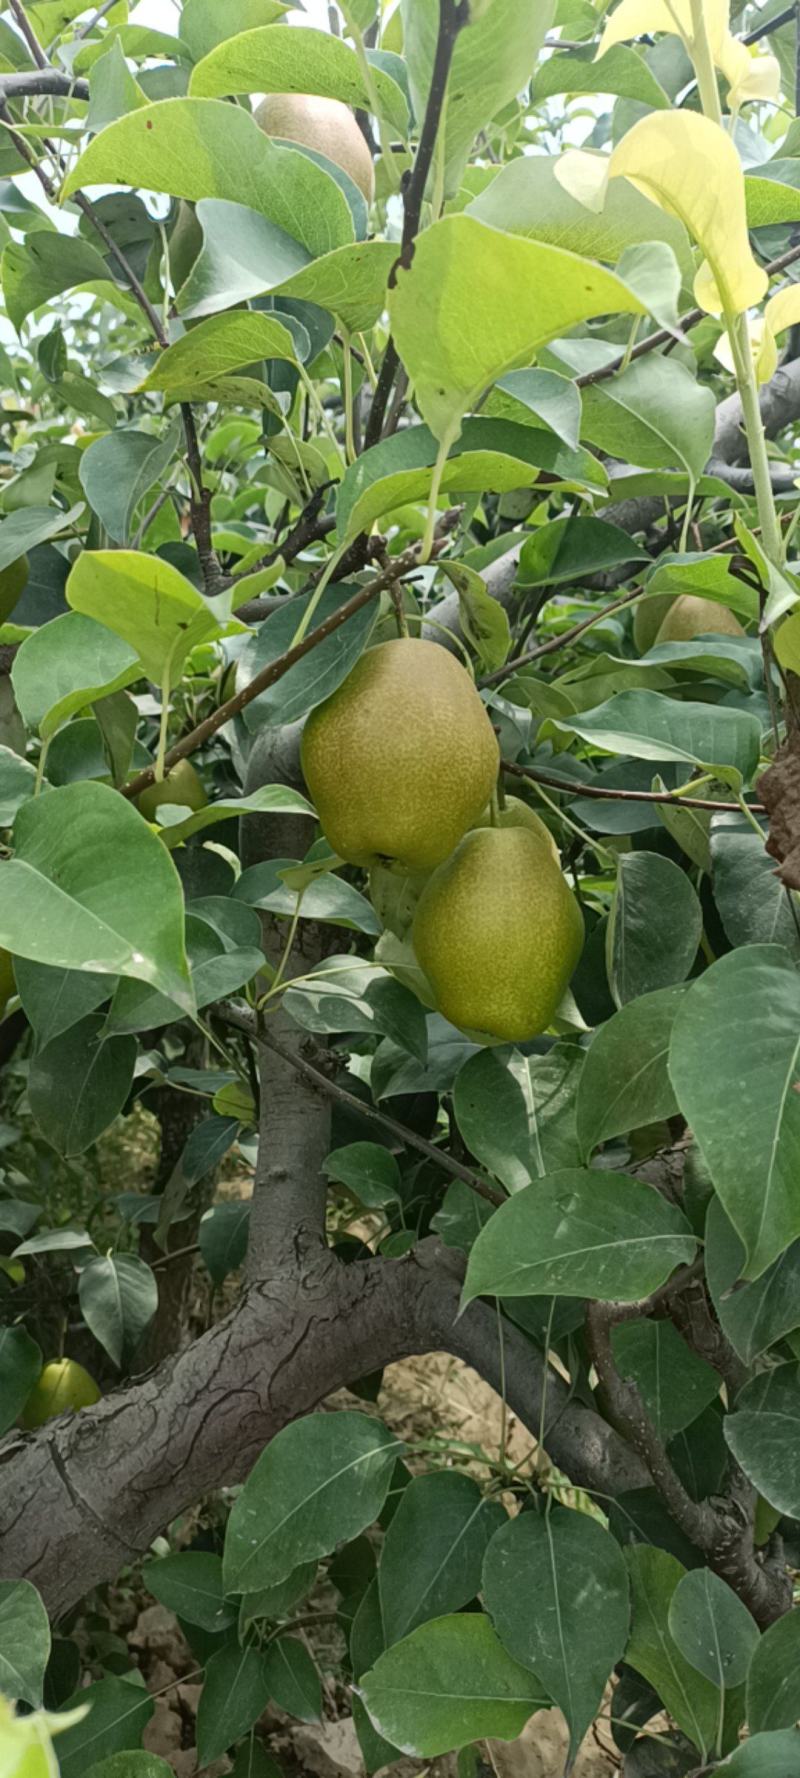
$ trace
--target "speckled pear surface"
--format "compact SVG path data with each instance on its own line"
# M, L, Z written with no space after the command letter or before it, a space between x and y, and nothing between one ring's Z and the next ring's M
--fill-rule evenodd
M381 859L396 860L415 872L432 869L447 857L484 808L495 783L499 759L497 742L487 713L467 671L437 643L413 639L394 639L367 651L335 693L308 716L300 752L305 779L328 842L343 860L368 868Z
M477 829L467 835L450 858L432 874L419 903L413 924L413 950L434 991L441 1014L462 1029L505 1041L523 1041L548 1029L580 956L584 937L583 919L577 903L558 867L538 838L522 827Z
M560 865L560 854L554 838L544 822L530 806L521 799L513 796L507 796L504 807L498 811L496 825L501 829L509 827L523 827L544 843L556 863ZM486 808L477 826L487 827L491 825L490 809Z

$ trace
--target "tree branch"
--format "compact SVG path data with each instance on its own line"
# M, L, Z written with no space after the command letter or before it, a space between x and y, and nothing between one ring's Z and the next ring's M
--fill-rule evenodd
M742 813L740 803L674 795L669 792L651 792L614 789L578 780L568 781L534 767L502 759L503 772L550 787L573 798L586 796L592 798L627 802L660 804L718 812ZM765 813L765 805L752 801L748 806L756 814Z
M88 101L90 93L88 80L76 78L51 67L43 67L37 72L4 73L0 78L0 102L26 97L54 95L81 101Z

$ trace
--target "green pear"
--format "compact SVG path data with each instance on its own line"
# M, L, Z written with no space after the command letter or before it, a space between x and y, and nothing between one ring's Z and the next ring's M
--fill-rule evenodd
M101 1399L101 1391L91 1375L76 1361L68 1359L53 1360L45 1365L20 1415L20 1425L27 1429L33 1429L68 1411L76 1411L94 1404Z
M466 669L437 642L397 638L364 652L343 684L308 716L300 749L303 772L327 840L341 859L368 869L377 862L395 862L414 872L427 872L445 859L486 805L496 780L499 758L497 741L485 708Z
M146 787L136 801L140 812L151 822L155 821L155 811L160 805L171 804L187 807L195 812L207 806L208 799L202 783L195 769L188 759L183 759L170 769L165 778Z
M549 1028L580 956L584 939L583 915L560 870L536 836L522 827L477 829L466 835L450 858L433 873L421 897L413 924L414 952L436 996L439 1011L454 1024L481 1037L504 1041L526 1041Z
M705 634L716 633L742 637L746 633L737 617L728 607L718 602L693 595L685 594L677 597L660 625L656 639L657 643L690 641Z
M324 155L343 169L360 189L368 205L373 202L375 185L374 164L370 150L353 113L345 103L338 99L303 93L270 93L258 105L253 115L264 133L285 141L292 141Z
M635 646L639 654L645 654L654 646L660 628L673 603L673 595L663 594L642 598L635 606L633 622L633 637Z
M521 799L513 796L507 796L503 808L498 809L496 823L492 821L490 809L485 810L476 827L485 827L496 824L500 829L522 827L544 842L556 863L560 866L560 853L553 836L545 823L533 809Z

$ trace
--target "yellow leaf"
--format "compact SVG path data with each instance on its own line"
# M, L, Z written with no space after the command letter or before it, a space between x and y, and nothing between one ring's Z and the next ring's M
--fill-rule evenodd
M692 24L691 0L622 0L606 22L597 53L598 60L611 46L636 37L663 32L678 35L684 43L687 53L691 57L694 40ZM704 7L706 34L714 57L728 33L729 7L728 0L706 0Z
M729 86L728 103L730 111L736 113L744 103L758 101L777 101L780 95L781 75L778 59L771 55L752 55L745 44L729 34L715 59Z
M744 178L737 151L729 136L716 123L694 112L653 112L632 126L613 151L605 167L607 179L623 176L652 201L682 222L706 257L695 278L694 293L699 306L709 313L738 313L760 301L769 281L752 256L747 233ZM557 163L556 174L565 189L584 203L587 190L596 207L600 185L594 157L572 150Z
M778 357L776 340L779 335L800 321L800 285L791 284L782 288L767 302L763 316L757 317L749 323L750 342L757 380L761 385L769 382L777 369ZM736 372L729 335L726 331L721 336L714 350L715 357L728 370Z

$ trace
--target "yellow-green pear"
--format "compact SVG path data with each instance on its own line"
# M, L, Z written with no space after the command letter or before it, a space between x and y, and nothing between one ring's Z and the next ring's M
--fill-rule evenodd
M155 810L163 804L181 805L195 811L207 807L208 800L204 787L195 769L188 759L183 759L170 769L165 778L146 787L140 794L137 800L138 809L150 822L155 821Z
M352 111L340 100L302 93L273 93L266 96L257 107L254 114L256 121L265 133L278 139L295 142L327 157L343 169L360 189L369 206L374 198L374 166L371 153Z
M20 1425L28 1430L42 1425L48 1420L68 1411L76 1411L94 1404L101 1399L101 1391L91 1375L76 1361L68 1359L53 1360L45 1365L20 1415Z
M660 625L656 639L657 643L690 641L705 634L716 633L742 637L745 632L739 620L727 606L698 596L686 594L677 597Z
M525 1041L549 1028L581 954L584 937L583 918L577 903L558 867L537 837L522 827L477 829L466 835L450 858L433 873L421 897L413 923L413 950L434 992L440 1012L454 1024L481 1037L504 1041Z
M500 754L489 716L466 669L438 643L399 637L364 652L343 684L308 716L300 749L303 772L327 840L340 858L368 869L379 861L398 862L411 871L426 872L446 858L486 805L496 779Z
M635 606L633 622L633 635L634 643L639 654L646 654L654 645L660 628L674 601L671 593L642 598Z
M560 853L553 836L545 823L533 809L521 799L513 796L507 796L503 807L498 810L496 823L492 822L490 808L486 809L476 826L485 827L495 824L501 828L512 827L522 827L544 842L556 863L560 866Z

